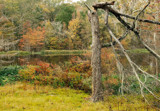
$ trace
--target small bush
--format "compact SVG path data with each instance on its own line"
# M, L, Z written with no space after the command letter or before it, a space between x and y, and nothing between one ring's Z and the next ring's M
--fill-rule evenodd
M47 83L51 80L49 79L53 79L53 69L52 69L50 64L48 63L42 62L38 62L36 66L31 65L27 65L24 69L19 70L19 72L18 72L22 80L29 81L32 83L32 82L36 84L49 84Z
M19 66L8 66L6 67L2 67L0 70L0 85L4 85L8 83L12 83L20 79L19 74L18 76L18 71L23 68Z

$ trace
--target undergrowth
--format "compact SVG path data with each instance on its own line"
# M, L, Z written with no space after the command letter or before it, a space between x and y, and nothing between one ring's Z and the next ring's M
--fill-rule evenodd
M6 66L8 67L4 67L0 68L0 86L2 86L8 83L12 83L16 81L20 80L20 78L18 72L22 67L20 66Z

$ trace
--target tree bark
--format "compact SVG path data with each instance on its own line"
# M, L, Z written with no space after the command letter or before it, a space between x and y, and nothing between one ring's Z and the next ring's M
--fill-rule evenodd
M91 98L93 102L95 102L103 100L103 95L102 84L102 80L101 65L101 46L99 32L99 21L98 17L97 12L95 9L94 11L90 13L91 21L92 37L92 56L91 60L92 72L92 98Z

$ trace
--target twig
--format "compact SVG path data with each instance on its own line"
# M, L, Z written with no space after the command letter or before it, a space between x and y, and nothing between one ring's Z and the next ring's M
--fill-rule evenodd
M135 18L134 23L133 21L133 26L131 27L135 28L135 24L142 12L144 12L145 9L149 6L150 2L150 0L146 6L145 4L145 6L138 14Z

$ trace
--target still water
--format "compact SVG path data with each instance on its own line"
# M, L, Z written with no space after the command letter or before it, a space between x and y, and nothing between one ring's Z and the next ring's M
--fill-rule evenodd
M44 55L46 56L38 55L29 55L27 56L16 56L12 57L13 61L12 63L8 64L4 64L5 66L10 65L22 65L31 64L35 64L39 61L41 61L54 64L64 64L64 63L69 61L72 57L78 56L79 57L83 60L89 59L91 58L86 57L83 55ZM130 54L130 56L133 62L134 62L140 66L144 66L142 67L147 69L146 70L152 73L155 73L156 65L155 66L156 62L154 61L156 61L154 57L151 55L147 53L142 53L138 54ZM124 55L120 55L120 60L122 64L123 64L126 69L127 67L128 69L129 65ZM158 67L160 73L160 68L158 65Z

